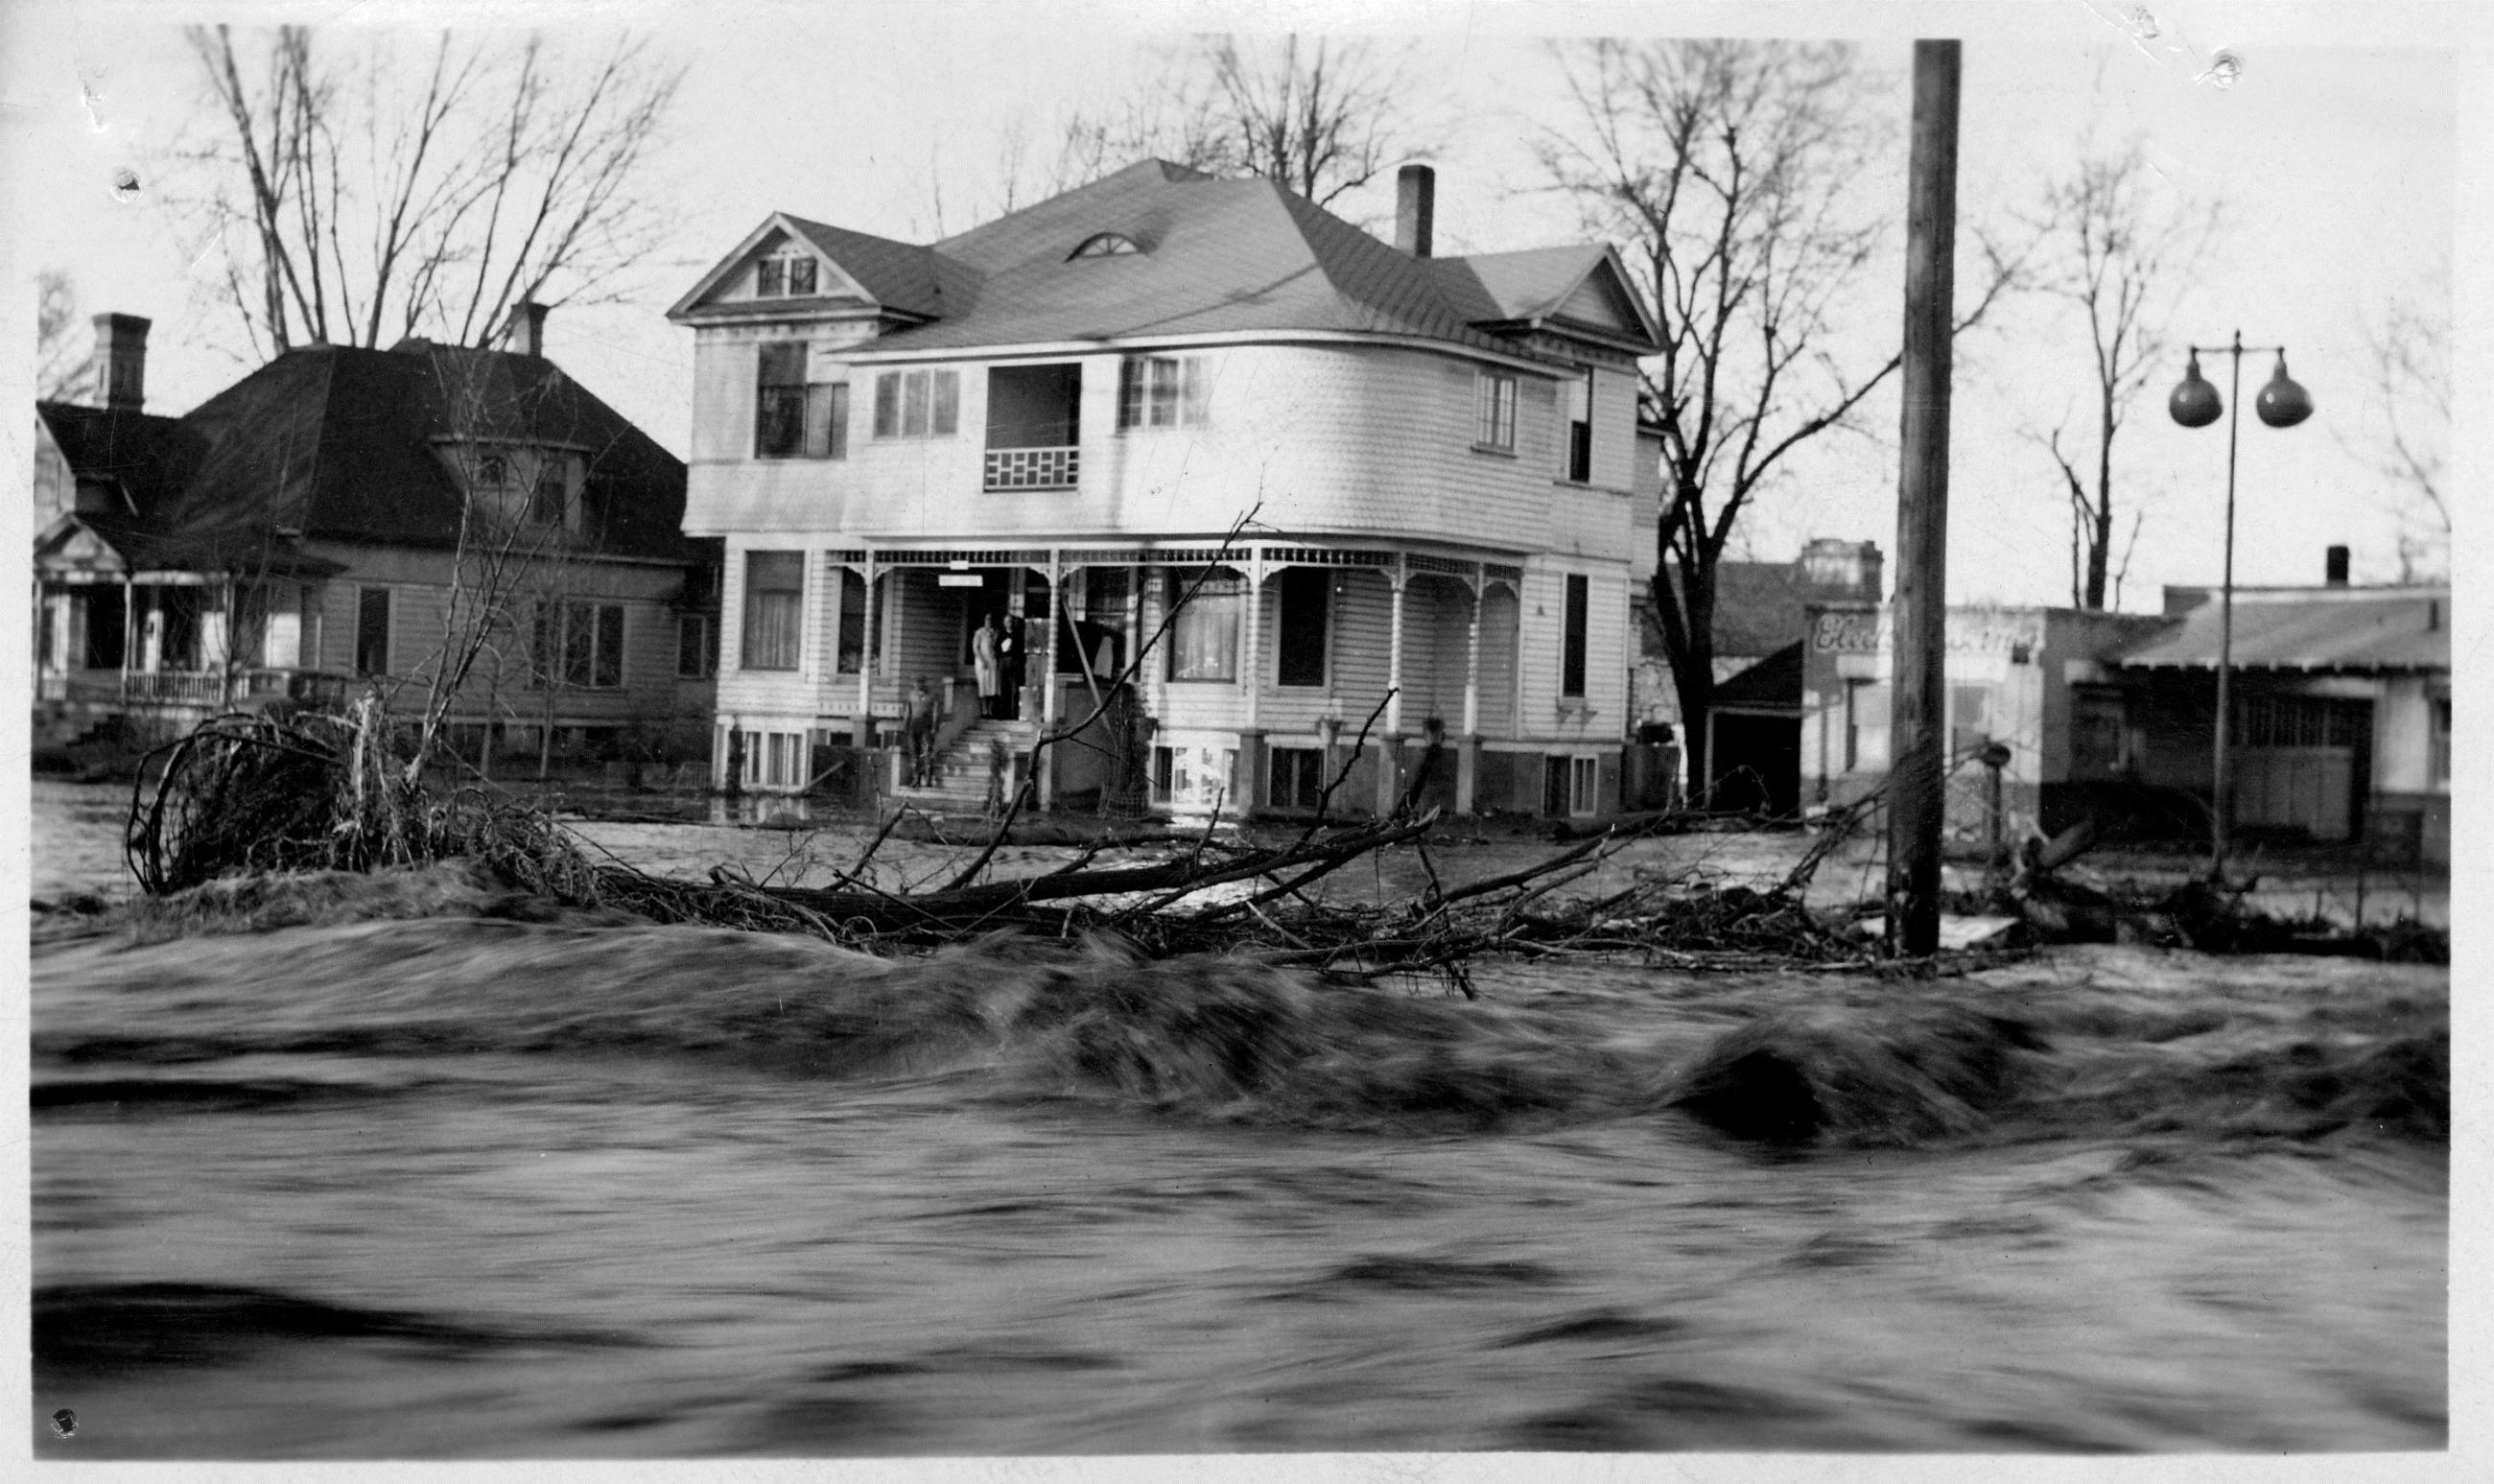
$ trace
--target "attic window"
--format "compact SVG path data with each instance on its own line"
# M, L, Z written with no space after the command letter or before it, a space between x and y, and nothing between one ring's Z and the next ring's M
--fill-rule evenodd
M1086 257L1133 255L1142 253L1141 246L1128 236L1112 232L1103 232L1087 239L1075 249L1068 259Z
M816 262L811 257L801 253L788 252L762 258L757 265L756 296L765 298L810 296L816 292Z

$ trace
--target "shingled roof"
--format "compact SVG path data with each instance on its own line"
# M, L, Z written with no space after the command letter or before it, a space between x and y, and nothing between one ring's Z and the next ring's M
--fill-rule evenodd
M684 488L684 465L544 358L411 341L387 351L326 346L290 349L175 421L187 465L140 510L143 541L157 564L218 566L261 550L272 530L299 531L307 538L451 549L458 539L462 498L436 446L459 438L568 446L586 454L585 523L589 548L601 556L696 560L696 550L680 532Z
M1153 159L921 249L780 216L886 307L934 317L931 322L889 330L856 355L1018 345L1103 342L1150 337L1267 332L1363 333L1416 337L1517 356L1519 345L1480 328L1538 318L1610 255L1598 245L1466 259L1429 259L1404 254L1268 179L1223 179ZM1082 244L1104 233L1128 238L1140 251L1077 257Z
M2231 661L2235 669L2320 672L2447 672L2451 668L2450 593L2448 588L2236 590L2234 600ZM2177 625L2110 657L2108 663L2126 669L2214 669L2219 659L2221 613L2213 594L2205 594Z

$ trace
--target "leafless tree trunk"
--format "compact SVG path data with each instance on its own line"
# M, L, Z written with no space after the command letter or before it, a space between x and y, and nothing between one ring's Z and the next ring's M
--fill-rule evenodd
M1643 364L1642 414L1663 429L1663 485L1658 569L1648 609L1673 671L1690 775L1700 789L1709 777L1705 719L1713 699L1717 570L1744 512L1793 451L1832 430L1851 429L1864 398L1900 368L1901 349L1876 365L1842 367L1829 352L1840 305L1858 294L1898 213L1894 199L1870 196L1864 179L1898 143L1869 125L1876 89L1850 45L1710 41L1637 43L1600 39L1558 51L1574 112L1566 125L1544 131L1538 150L1547 180L1574 200L1589 232L1617 242L1658 311L1663 349ZM1973 290L1954 328L1970 328L2018 279L2022 262L1984 238L1987 273L1958 275Z
M292 25L242 43L224 25L189 30L215 121L177 153L170 196L189 211L216 271L212 293L237 317L255 352L272 356L301 343L379 347L414 334L481 347L501 328L510 303L611 301L659 239L664 217L637 181L658 139L682 72L655 64L640 42L622 41L585 67L566 67L536 35L514 47L494 37L460 44L444 32L420 59L399 54L385 38L358 42L337 62L316 51L314 31Z
M2160 205L2151 200L2152 173L2139 143L2116 152L2092 154L2047 187L2039 227L2049 247L2038 279L2043 289L2075 305L2086 322L2090 356L2089 417L2095 428L2092 467L2085 471L2060 447L2060 426L2042 440L2073 496L2073 517L2084 570L2072 591L2074 606L2104 609L2116 525L2114 442L2138 397L2165 361L2168 346L2156 322L2184 286L2217 221L2216 206Z

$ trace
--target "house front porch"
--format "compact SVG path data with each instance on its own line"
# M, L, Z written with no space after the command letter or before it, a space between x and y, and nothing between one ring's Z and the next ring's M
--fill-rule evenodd
M1048 806L1214 815L1384 812L1409 795L1454 811L1595 813L1616 807L1625 701L1585 683L1588 672L1626 684L1618 655L1585 653L1584 578L1532 584L1516 554L1445 551L1302 539L1210 545L1064 546L1012 550L881 549L826 551L811 564L821 588L810 605L789 591L787 626L808 612L824 615L812 660L827 675L807 684L793 642L787 679L722 678L721 739L746 731L754 747L809 733L813 744L897 745L908 694L923 677L938 702L940 752L981 721L1061 737L1038 781ZM1540 670L1525 662L1527 591L1545 608L1565 609ZM974 636L992 620L1001 638L1000 695L982 703ZM804 788L792 750L787 768L746 762L747 786ZM761 607L775 598L747 596L747 630L769 641Z

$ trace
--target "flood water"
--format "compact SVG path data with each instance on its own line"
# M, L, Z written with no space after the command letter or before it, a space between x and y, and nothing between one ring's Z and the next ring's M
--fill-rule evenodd
M896 966L791 937L463 915L174 938L39 941L32 965L34 1412L46 1457L674 1456L1500 1449L2335 1450L2444 1445L2448 974L2440 968L2086 948L1923 984L1835 974L1692 975L1624 962L1491 968L1471 1003L1429 985L1350 990L1236 959L1137 964L1107 946L987 943ZM109 807L39 792L38 861L58 889ZM634 826L602 836L686 867L717 844L692 827ZM1507 868L1537 847L1482 847L1469 874Z

